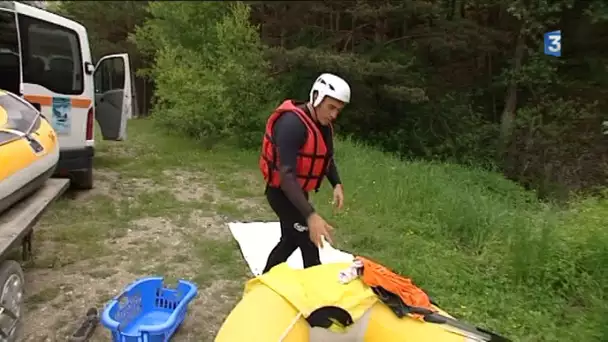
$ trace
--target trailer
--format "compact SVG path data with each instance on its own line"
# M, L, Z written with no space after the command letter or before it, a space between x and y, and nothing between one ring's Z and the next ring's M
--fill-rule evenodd
M21 258L26 261L32 257L32 242L34 226L49 206L56 200L69 188L69 179L49 178L43 186L0 215L0 341L14 342L20 340L19 335L24 309L25 280L23 271L19 262L13 259L15 248L21 246L22 252Z

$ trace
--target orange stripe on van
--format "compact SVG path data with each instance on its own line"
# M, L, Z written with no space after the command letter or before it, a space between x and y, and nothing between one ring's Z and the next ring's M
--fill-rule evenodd
M38 103L42 106L52 106L52 96L42 95L24 95L24 98L29 101L34 103ZM85 98L71 98L71 104L73 108L89 108L91 104L92 100Z
M72 98L71 101L72 107L77 108L89 108L90 104L91 106L91 101L90 99L82 98Z
M52 104L52 97L48 96L36 95L24 95L24 98L30 102L34 103L38 103L42 106L51 106Z

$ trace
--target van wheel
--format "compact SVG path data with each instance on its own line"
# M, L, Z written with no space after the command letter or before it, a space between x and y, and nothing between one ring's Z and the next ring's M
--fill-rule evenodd
M19 341L19 336L22 324L24 309L24 275L19 263L13 260L5 260L0 266L0 306L14 315L16 319L11 318L8 313L2 313L0 328L8 337L4 341L10 342Z
M93 188L93 170L92 168L84 171L74 172L73 176L72 181L73 186L77 189L85 190L89 190Z

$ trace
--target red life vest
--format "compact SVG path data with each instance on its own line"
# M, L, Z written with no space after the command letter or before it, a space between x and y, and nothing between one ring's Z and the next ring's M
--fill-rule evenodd
M295 112L307 128L307 137L305 142L298 152L296 169L294 173L299 184L304 191L309 192L312 190L318 191L324 176L326 175L332 156L328 151L321 132L311 118L300 108L296 106L292 100L285 100L271 115L268 120L266 126L265 134L263 138L261 155L259 161L259 166L265 180L270 187L280 187L280 175L279 171L280 163L275 142L272 135L274 124L281 115L286 112ZM333 138L333 128L330 123L331 138Z

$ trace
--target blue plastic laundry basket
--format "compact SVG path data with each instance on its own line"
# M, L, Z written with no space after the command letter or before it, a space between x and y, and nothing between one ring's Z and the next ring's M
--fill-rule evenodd
M176 289L165 288L163 277L147 277L138 280L126 287L121 294L117 296L108 303L102 315L102 324L111 331L113 342L168 342L185 318L189 302L193 300L197 293L197 287L193 283L180 279Z

